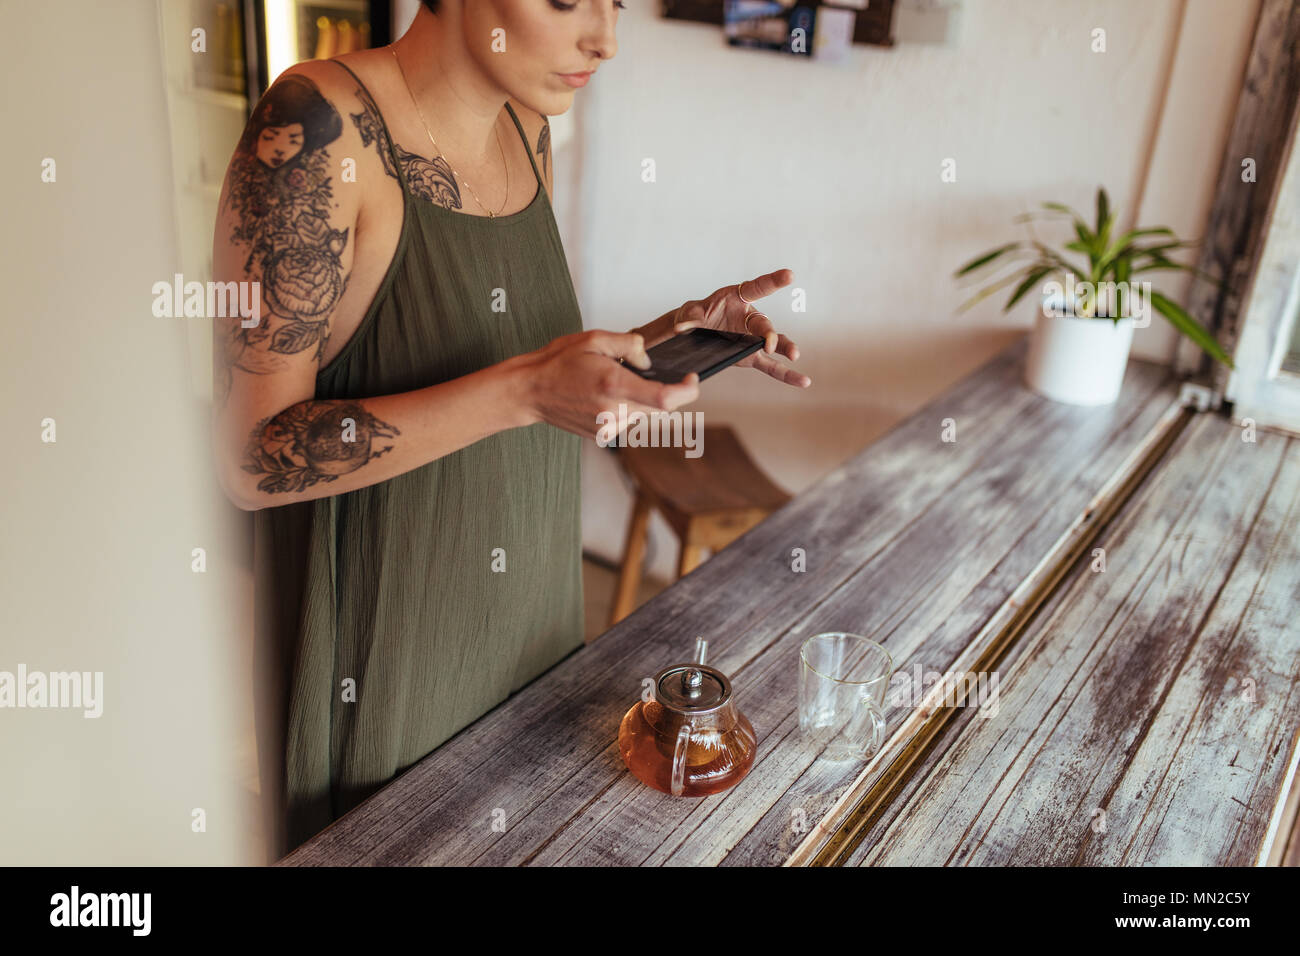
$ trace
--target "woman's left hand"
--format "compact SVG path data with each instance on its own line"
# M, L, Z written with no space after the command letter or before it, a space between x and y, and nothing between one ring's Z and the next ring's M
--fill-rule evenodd
M786 384L802 388L811 385L811 378L777 361L773 356L778 354L793 362L798 358L799 350L792 340L776 331L772 322L764 313L757 311L752 303L789 285L794 280L791 269L783 269L721 288L704 299L686 302L678 309L673 328L676 334L696 327L756 335L765 339L764 348L735 364L755 368Z

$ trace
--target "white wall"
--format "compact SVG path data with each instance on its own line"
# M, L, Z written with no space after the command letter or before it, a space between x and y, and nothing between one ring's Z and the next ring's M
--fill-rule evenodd
M1258 8L1254 0L998 0L966 0L955 41L943 46L854 47L847 62L829 64L727 46L714 26L660 19L657 4L634 4L620 16L618 54L578 96L578 139L557 157L558 191L580 194L561 224L588 326L623 330L740 279L788 266L807 295L808 312L792 314L788 296L778 293L762 306L799 343L813 386L802 393L747 371L731 371L705 383L698 407L709 422L730 422L772 478L796 493L1028 330L1035 306L1026 299L1006 317L999 311L1006 294L958 316L954 309L970 292L950 278L954 269L977 252L1018 235L1010 219L1048 199L1088 208L1099 183L1126 214L1200 235ZM612 559L619 557L630 500L609 453L592 447L584 462L585 546ZM1174 336L1158 317L1135 337L1135 355L1167 361ZM653 572L670 577L678 549L657 517L652 530ZM956 159L957 182L940 182L940 163ZM1094 28L1106 29L1107 53L1090 51ZM657 182L639 179L645 157L656 161Z
M220 497L207 456L207 410L193 394L186 336L187 320L153 317L151 286L178 271L170 155L157 10L154 0L97 3L51 0L38 4L4 3L5 143L0 155L5 348L0 349L0 390L6 458L0 477L4 530L0 538L0 670L104 672L103 716L87 720L79 710L0 709L0 856L5 864L80 865L258 862L251 819L235 773L239 718L248 711L249 671L239 669L233 567L242 559L217 509ZM207 552L207 572L192 571L192 548ZM55 159L56 182L41 182L42 160ZM42 443L42 420L55 421L55 443ZM206 812L206 832L191 829L196 807Z

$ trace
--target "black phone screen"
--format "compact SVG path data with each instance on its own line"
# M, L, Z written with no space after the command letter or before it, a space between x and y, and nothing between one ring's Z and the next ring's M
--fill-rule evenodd
M692 329L686 332L678 334L646 350L653 366L647 370L641 370L629 364L628 368L637 374L650 380L668 383L680 382L688 373L696 372L701 381L731 365L761 348L765 340L760 337L741 333L723 332L710 329Z

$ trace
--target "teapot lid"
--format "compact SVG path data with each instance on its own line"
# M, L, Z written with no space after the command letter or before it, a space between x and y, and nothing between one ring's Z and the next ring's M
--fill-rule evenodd
M730 682L724 674L712 667L699 663L689 663L672 666L659 673L656 678L656 698L661 705L672 711L697 715L718 710L730 700L732 692Z

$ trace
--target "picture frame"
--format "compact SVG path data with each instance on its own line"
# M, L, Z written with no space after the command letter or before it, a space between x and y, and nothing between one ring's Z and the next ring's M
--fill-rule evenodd
M894 46L893 27L894 0L870 0L865 10L846 3L823 3L818 0L799 0L801 6L822 6L853 11L856 15L853 38L853 43L890 47ZM665 18L715 24L720 27L724 24L724 0L662 0L662 14Z

